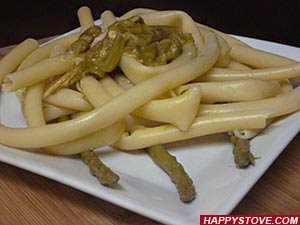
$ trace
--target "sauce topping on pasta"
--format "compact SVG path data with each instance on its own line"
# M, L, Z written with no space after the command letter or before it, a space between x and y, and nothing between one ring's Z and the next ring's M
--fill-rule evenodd
M74 42L71 46L71 50L78 55L80 62L74 69L74 78L71 83L73 83L79 80L87 74L94 74L103 77L105 73L113 71L118 65L121 58L124 53L135 58L141 63L147 66L156 66L165 65L171 62L181 54L183 46L187 43L194 44L193 38L191 34L182 33L176 26L154 26L146 25L142 18L138 16L134 16L127 19L118 21L109 26L107 30L101 31L101 28L97 26L92 26L82 33L77 41Z

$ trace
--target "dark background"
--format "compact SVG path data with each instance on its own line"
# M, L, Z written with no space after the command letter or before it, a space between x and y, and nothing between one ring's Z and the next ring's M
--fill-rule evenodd
M283 0L279 1L271 0L233 1L223 1L209 0L205 1L187 0L183 1L175 0L171 1L143 0L139 1L103 0L78 1L72 0L67 1L59 0L36 1L30 0L25 1L7 0L0 0L0 47L17 43L28 37L40 38L62 33L72 29L78 26L78 21L76 15L77 10L81 5L86 5L92 8L95 19L99 18L102 11L106 9L110 9L118 16L135 7L145 7L157 9L178 9L183 10L190 14L195 20L231 34L235 34L278 42L300 47L300 1Z

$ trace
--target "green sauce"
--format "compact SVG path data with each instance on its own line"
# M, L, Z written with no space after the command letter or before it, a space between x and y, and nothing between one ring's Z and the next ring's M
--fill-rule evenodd
M82 58L81 62L73 69L76 71L76 78L71 80L75 82L87 74L95 74L102 77L107 73L113 71L118 65L123 53L134 57L141 63L147 66L159 66L168 64L178 57L182 52L183 46L188 42L194 43L192 35L183 33L173 26L150 26L145 24L142 18L138 16L135 16L128 19L118 21L108 27L104 38L91 47L91 45L95 38L101 34L101 27L93 26L82 33L77 41L72 44L71 49L76 55Z

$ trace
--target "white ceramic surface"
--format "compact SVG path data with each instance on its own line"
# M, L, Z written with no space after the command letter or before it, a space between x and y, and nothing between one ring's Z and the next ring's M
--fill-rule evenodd
M102 160L120 176L119 186L115 189L106 188L100 185L96 179L89 174L89 170L83 162L77 158L67 157L58 157L22 151L4 146L0 146L0 160L60 182L138 213L164 223L171 224L199 224L199 214L228 214L238 203L300 130L300 113L295 113L273 124L252 141L252 150L255 155L261 157L255 165L243 170L235 168L231 153L232 149L226 134L212 135L166 145L167 149L177 157L193 180L198 194L196 199L191 204L185 204L180 201L176 190L173 184L162 170L158 168L144 152L140 151L133 153L125 153L114 151L109 148L104 148L100 153ZM0 101L0 122L15 127L26 125L20 110L20 105L13 94L1 94ZM247 38L238 37L252 46L289 57L298 60L300 59L300 48Z

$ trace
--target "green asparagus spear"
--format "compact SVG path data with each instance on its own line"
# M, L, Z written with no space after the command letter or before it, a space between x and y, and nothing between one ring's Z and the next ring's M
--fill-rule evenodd
M193 185L193 181L185 171L182 165L177 161L175 157L170 154L163 146L159 145L155 145L147 149L147 152L155 163L163 169L169 176L174 184L175 184L180 196L181 201L186 203L190 202L196 197L196 193L195 189Z
M121 58L123 50L125 43L125 39L122 34L117 33L109 52L108 53L101 67L105 72L110 72L114 70L117 66Z
M234 157L234 161L238 167L242 168L246 167L251 164L254 164L255 160L255 158L251 152L250 151L250 141L247 139L241 139L232 134L230 138L233 145L234 145L233 152Z
M103 164L95 153L91 150L81 153L81 157L84 162L89 166L90 172L93 176L97 177L97 178L102 185L107 186L112 186L118 182L119 178L119 176L115 174L112 170Z

